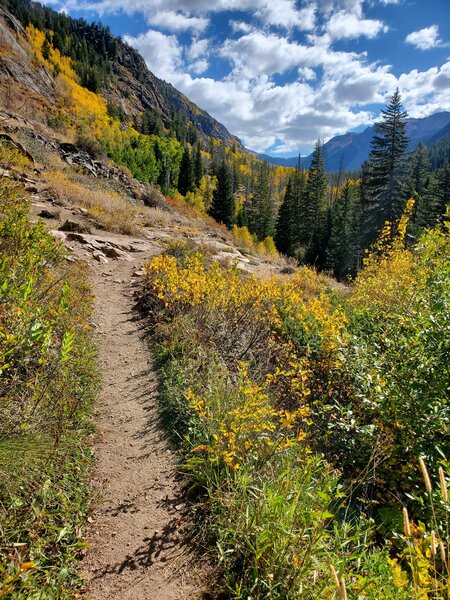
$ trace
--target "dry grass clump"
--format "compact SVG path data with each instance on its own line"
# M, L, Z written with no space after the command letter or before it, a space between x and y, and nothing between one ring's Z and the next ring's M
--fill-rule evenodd
M167 227L169 223L173 222L173 215L167 211L157 208L150 207L146 207L142 210L141 217L142 221L141 222L144 227L148 227L157 226Z
M93 190L73 181L64 173L60 171L51 171L46 173L45 177L52 191L61 201L87 209L89 216L96 220L99 226L109 231L132 235L139 235L141 231L137 222L140 211L138 207L125 200L115 192L107 191L101 189Z

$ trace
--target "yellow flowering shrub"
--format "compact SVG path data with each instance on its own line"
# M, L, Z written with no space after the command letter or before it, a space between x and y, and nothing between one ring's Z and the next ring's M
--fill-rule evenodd
M155 323L162 383L161 414L184 452L183 468L191 475L191 490L200 489L199 509L207 543L212 543L221 566L221 586L230 598L267 597L277 600L309 598L332 598L336 590L330 570L331 563L347 578L360 598L394 597L394 577L386 556L369 549L370 534L364 525L343 525L337 520L331 525L343 495L337 487L338 473L315 451L318 430L315 426L318 412L332 394L342 394L342 348L347 342L347 319L328 292L326 279L308 268L299 269L292 278L263 280L242 274L235 266L221 266L200 252L178 246L146 263L141 304ZM409 583L404 594L395 597L407 598Z
M412 198L408 200L403 214L397 223L386 222L376 244L367 255L363 262L363 268L356 280L350 303L351 305L372 311L389 311L394 308L398 311L401 305L406 308L415 289L425 285L426 272L415 261L414 254L405 246L407 227L416 201Z
M154 312L162 309L169 320L180 314L196 310L195 314L206 334L212 325L211 333L229 363L237 367L241 360L248 360L259 369L259 381L257 387L263 398L266 386L274 401L284 410L295 411L316 400L324 393L328 394L333 380L333 371L340 368L339 350L345 339L346 318L341 310L334 308L324 288L322 278L310 269L302 269L286 282L274 277L266 282L254 276L245 277L235 266L222 267L217 261L209 263L204 255L194 251L181 260L168 254L158 256L145 266L144 296ZM270 363L262 370L268 351L271 356Z
M219 464L223 462L235 472L243 462L254 461L263 461L275 452L285 450L304 440L305 436L300 424L303 419L309 415L308 407L302 407L292 411L275 408L271 402L268 391L268 385L274 381L270 378L262 385L250 380L246 363L240 363L237 384L233 400L226 412L217 409L214 402L206 402L189 388L184 394L190 405L196 412L206 431L214 431L212 445L200 445L194 448L193 452L208 451L211 462Z
M246 226L240 227L236 225L233 225L232 232L233 236L235 240L242 243L250 248L254 246L254 240L252 235Z
M264 256L278 256L278 252L275 245L273 238L269 236L259 242L254 234L253 236L245 225L241 227L234 225L232 229L232 234L236 241L240 242L250 248L255 250L257 254Z

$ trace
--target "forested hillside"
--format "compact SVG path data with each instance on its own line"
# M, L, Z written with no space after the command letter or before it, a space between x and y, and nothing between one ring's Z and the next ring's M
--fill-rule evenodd
M82 19L75 20L64 14L30 0L3 0L2 4L25 26L32 25L46 35L42 48L45 60L50 59L50 47L70 58L81 85L93 92L103 92L112 105L110 109L115 117L119 117L127 115L135 117L148 110L159 126L164 122L174 129L180 121L186 123L191 141L199 136L204 137L211 136L227 142L236 141L223 126L212 118L170 85L159 79L149 72L141 56L133 49L112 34L108 28L96 23L90 24ZM59 70L54 63L52 69ZM187 136L185 130L181 135Z
M0 0L0 289L0 599L131 598L247 600L449 599L450 247L450 186L449 145L444 126L438 137L411 149L400 90L393 91L375 127L369 157L358 172L326 172L323 144L318 140L307 169L300 159L294 167L274 166L247 151L236 137L171 86L150 73L138 53L100 24L89 24L27 0Z

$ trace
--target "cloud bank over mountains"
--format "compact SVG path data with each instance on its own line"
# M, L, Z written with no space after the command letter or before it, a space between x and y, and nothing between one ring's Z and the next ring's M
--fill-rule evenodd
M437 23L418 28L398 39L399 19L391 14L406 16L411 7L406 5L406 0L323 0L311 1L279 0L101 0L84 1L68 0L63 4L54 0L60 9L97 14L99 18L116 13L124 14L124 31L115 33L126 33L126 17L140 15L144 22L141 32L124 36L125 40L140 51L152 72L171 83L222 123L248 146L258 151L271 150L281 154L297 151L308 152L318 137L327 138L374 122L381 105L397 86L401 89L405 106L412 117L422 117L440 110L450 110L450 56L445 56L447 41L442 39ZM402 52L423 55L440 49L443 54L432 67L403 69L402 60L393 65L382 57L377 49L393 39Z

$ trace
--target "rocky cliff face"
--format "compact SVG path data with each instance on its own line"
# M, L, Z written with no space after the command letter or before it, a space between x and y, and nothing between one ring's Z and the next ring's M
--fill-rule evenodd
M0 6L0 82L4 84L3 94L4 103L8 109L8 103L13 104L14 101L20 101L17 97L17 89L12 90L11 86L13 82L19 85L23 90L40 97L45 101L53 102L56 98L52 76L41 66L31 61L24 42L26 35L21 23L10 13ZM8 94L12 96L7 98Z
M117 57L113 64L113 76L108 90L106 90L106 95L119 104L126 111L131 109L135 114L147 109L155 110L164 118L169 118L173 112L180 112L187 121L191 121L201 135L220 139L228 145L235 143L240 145L239 139L229 133L225 127L206 112L197 106L170 84L160 79L150 72L144 60L136 50L119 40L117 47Z

